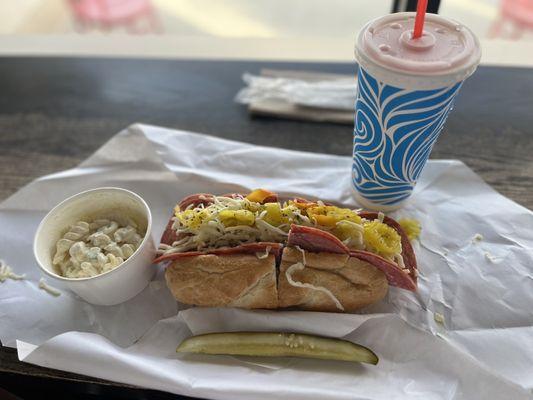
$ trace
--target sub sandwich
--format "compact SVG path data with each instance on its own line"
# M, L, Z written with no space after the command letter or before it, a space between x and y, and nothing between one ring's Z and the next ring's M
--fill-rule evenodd
M338 312L353 311L381 300L386 295L389 285L415 292L417 285L417 263L409 238L398 222L380 213L348 209L321 202L296 198L281 202L276 194L259 188L247 195L229 194L220 196L204 193L187 196L176 206L161 239L155 263L167 263L165 274L167 284L176 299L182 303L201 306L273 309L291 307L306 310Z

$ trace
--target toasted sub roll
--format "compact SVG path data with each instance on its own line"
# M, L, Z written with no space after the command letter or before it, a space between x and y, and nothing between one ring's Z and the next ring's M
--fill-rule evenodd
M175 298L182 303L201 306L218 307L260 308L271 309L278 307L278 299L276 281L276 260L274 255L270 254L266 257L261 259L252 254L208 254L195 256L178 258L166 268L165 276L167 284Z
M246 195L232 193L220 196L206 193L189 195L175 207L162 237L155 263L166 263L166 281L175 298L182 303L200 306L274 309L290 307L316 311L350 312L380 301L386 294L389 286L416 292L418 271L416 258L408 236L399 223L380 213L349 209L321 202L295 198L280 202L276 194L264 189L257 189Z
M346 312L353 311L381 300L387 294L388 284L385 274L369 263L350 256L346 254L323 253L313 253L301 250L294 247L286 247L283 252L278 279L278 291L279 307L296 307L304 310L338 312ZM297 262L302 264L291 269ZM288 277L292 280L297 286L290 283ZM313 287L298 287L302 284Z

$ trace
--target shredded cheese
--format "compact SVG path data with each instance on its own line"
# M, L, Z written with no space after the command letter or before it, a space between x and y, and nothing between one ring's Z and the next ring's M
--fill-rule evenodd
M277 234L281 236L288 236L288 233L285 232L261 219L257 219L255 224L273 233Z
M376 218L380 221L379 222L383 223L385 215L383 212L378 212L378 218Z
M55 297L57 297L61 295L61 292L57 289L47 284L44 278L39 279L39 283L38 287L43 290Z
M21 275L19 275L13 272L12 268L8 265L2 260L0 260L0 283L2 283L8 279L17 280L21 280L25 278L25 274Z
M365 247L363 235L364 233L364 229L363 225L355 223L354 221L345 220L337 222L336 227L342 229L346 227L351 230L352 235L351 235L342 242L351 249L363 250Z
M362 234L364 232L364 228L363 225L355 223L355 222L347 220L343 220L338 222L337 221L337 226L347 225L354 228L356 230Z
M206 206L198 207L190 205L182 212L176 213L172 220L172 228L181 239L175 242L170 246L159 246L158 255L183 252L195 250L208 250L228 246L233 247L244 243L261 242L285 242L292 221L312 225L309 221L296 206L288 205L280 211L290 214L289 223L285 223L275 226L265 220L268 216L266 210L261 210L262 205L243 198L232 198L221 196L213 196L213 203ZM229 211L241 213L231 222L238 222L233 226L226 226L220 218L221 212L227 213ZM253 224L245 224L241 218L243 214L253 215Z

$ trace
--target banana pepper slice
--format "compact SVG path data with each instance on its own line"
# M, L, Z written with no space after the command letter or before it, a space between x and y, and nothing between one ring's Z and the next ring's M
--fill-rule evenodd
M221 210L218 215L221 222L227 227L231 226L244 225L252 226L255 222L255 218L254 214L250 211L246 210Z
M256 189L247 195L246 198L250 201L259 203L263 203L267 198L271 197L276 196L276 194L272 192L265 189Z
M255 332L234 332L232 333L214 333L190 337L182 342L178 347L176 351L180 353L194 353L228 355L261 356L272 357L283 356L348 361L368 363L376 365L379 359L373 351L363 346L344 340L304 334L290 333Z

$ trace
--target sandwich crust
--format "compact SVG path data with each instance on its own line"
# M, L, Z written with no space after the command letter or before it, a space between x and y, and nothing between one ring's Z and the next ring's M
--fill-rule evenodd
M210 254L179 258L166 268L165 276L167 284L175 298L182 303L201 306L218 307L261 308L272 309L278 307L278 301L276 279L276 261L274 255L270 254L263 260L252 254L229 254L219 255Z
M388 284L385 274L369 263L350 256L346 254L322 253L312 253L305 251L305 268L293 270L290 275L293 281L310 284L316 287L322 287L330 291L343 307L345 312L353 311L381 300L387 294ZM306 310L336 312L344 311L337 307L333 299L326 293L310 288L294 287L287 279L287 270L296 263L303 263L303 252L293 247L286 247L283 252L278 281L278 289L279 307L289 307L293 306Z

